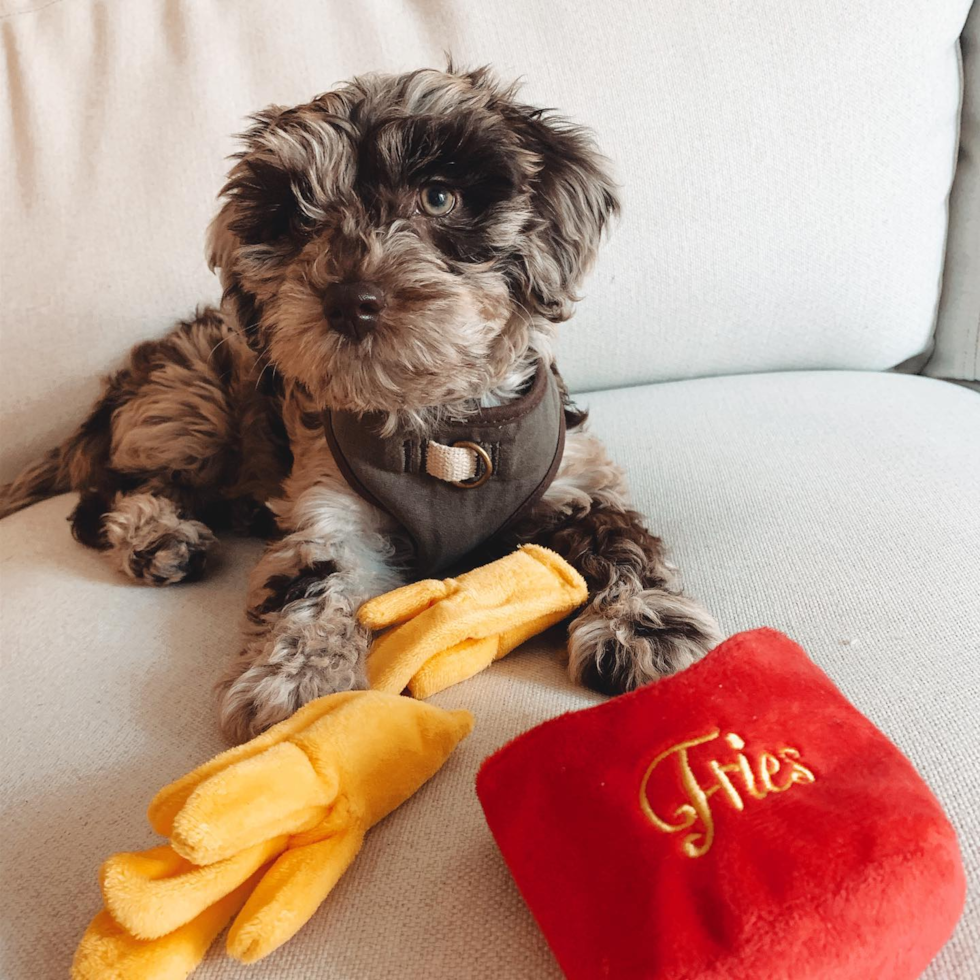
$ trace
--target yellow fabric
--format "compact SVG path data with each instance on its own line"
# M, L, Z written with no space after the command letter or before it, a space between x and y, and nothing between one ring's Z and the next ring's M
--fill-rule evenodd
M185 980L201 961L212 942L244 903L258 875L213 904L191 921L161 938L150 940L135 939L117 923L107 911L100 911L91 922L76 951L71 970L72 980Z
M359 692L347 692L317 699L307 704L288 718L251 740L221 753L191 772L161 789L150 802L147 814L151 826L158 834L170 837L174 820L195 789L207 778L230 767L233 763L257 756L268 748L299 732L323 715L338 708L349 699L357 697Z
M137 939L156 939L183 925L243 883L257 870L283 851L290 839L284 834L248 848L228 859L198 867L182 857L168 844L142 852L117 854L108 859L101 868L100 881L106 909L121 927Z
M472 716L466 711L447 711L413 700L373 690L322 697L254 740L222 754L160 791L149 806L149 819L155 829L171 837L171 844L141 852L117 854L103 865L101 882L107 909L93 920L79 947L73 970L73 979L168 980L186 977L230 918L239 911L227 938L227 952L245 962L254 962L284 943L308 920L356 856L368 829L407 799L441 767L458 742L472 730Z
M363 626L376 631L389 630L375 640L367 664L369 683L375 689L398 694L407 687L414 697L423 699L469 677L511 651L526 640L559 622L587 600L587 587L582 577L555 552L537 545L525 545L509 556L453 579L420 581L367 601L357 615Z
M355 824L324 840L291 848L279 859L254 890L230 930L226 945L229 954L242 962L251 963L263 957L297 932L310 918L356 856L363 840L363 829Z

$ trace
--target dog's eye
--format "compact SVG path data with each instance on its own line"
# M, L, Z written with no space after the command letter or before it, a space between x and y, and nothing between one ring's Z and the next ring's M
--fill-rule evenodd
M458 198L457 194L444 184L432 183L422 187L419 194L419 206L422 211L431 216L440 217L449 214L457 204Z

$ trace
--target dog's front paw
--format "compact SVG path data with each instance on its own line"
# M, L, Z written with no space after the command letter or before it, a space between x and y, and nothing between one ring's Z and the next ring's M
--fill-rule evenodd
M195 580L203 574L209 552L216 540L210 529L199 521L183 517L171 500L145 493L123 497L117 501L115 508L104 517L104 530L110 558L125 575L141 583L160 586Z
M686 668L715 646L722 637L713 618L695 602L686 596L657 589L647 589L610 596L599 594L572 623L569 629L569 672L572 678L599 692L611 695L623 693Z
M324 610L315 618L285 616L268 635L253 642L243 653L233 671L219 686L220 724L226 737L237 743L254 737L272 725L287 718L306 703L324 695L367 687L364 666L370 635L356 623L351 610Z
M144 547L129 551L122 569L135 580L152 585L169 585L184 581L189 582L199 579L203 574L206 565L208 552L216 539L206 526L196 521L183 521L177 528L165 531L158 537L148 542Z

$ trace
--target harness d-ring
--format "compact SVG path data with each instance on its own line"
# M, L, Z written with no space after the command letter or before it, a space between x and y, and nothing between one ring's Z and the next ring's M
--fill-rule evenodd
M493 472L493 466L491 458L482 446L470 441L460 441L453 443L453 448L464 448L475 452L483 464L483 472L474 479L467 481L452 481L454 486L465 489L471 489L479 487L486 483L489 479Z

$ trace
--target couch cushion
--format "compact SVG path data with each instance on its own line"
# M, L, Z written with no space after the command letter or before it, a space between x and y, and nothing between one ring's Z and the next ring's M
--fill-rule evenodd
M638 503L670 544L692 591L717 613L726 633L769 623L796 638L853 702L903 748L940 798L958 829L970 879L969 909L954 938L926 975L930 980L967 980L980 974L980 813L975 755L980 674L980 511L975 507L980 481L980 398L964 389L917 377L853 373L812 373L688 381L589 396L594 426L629 470ZM3 777L2 977L63 975L75 944L99 903L95 869L109 852L151 844L143 810L154 790L219 749L211 687L234 650L245 577L259 550L256 542L225 542L223 564L204 582L160 591L129 585L70 539L64 520L72 501L63 496L0 522L4 648ZM247 974L255 978L499 978L560 977L494 846L474 793L473 780L481 759L533 724L600 699L568 683L554 647L536 642L434 700L475 712L476 729L433 782L373 830L357 862L302 934ZM216 949L197 975L204 980L245 975Z
M934 351L924 371L929 375L970 381L980 390L980 229L980 3L974 3L960 42L964 86L960 119L958 162L949 204L949 225L941 302L939 309Z
M299 102L356 72L442 66L447 49L463 64L494 63L506 77L527 76L526 97L594 126L624 185L625 218L604 252L577 318L567 329L563 367L572 386L585 389L722 373L798 368L885 369L925 350L932 332L942 261L960 90L956 44L971 0L789 2L778 0L631 3L622 15L590 0L434 0L349 2L345 0L199 0L191 5L155 0L0 0L9 99L0 100L0 146L9 147L10 165L1 169L2 360L7 364L1 398L4 476L65 433L96 392L96 380L132 343L153 334L219 292L202 259L204 230L243 116L270 102Z

